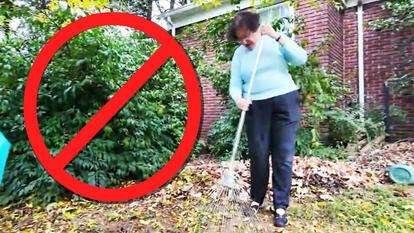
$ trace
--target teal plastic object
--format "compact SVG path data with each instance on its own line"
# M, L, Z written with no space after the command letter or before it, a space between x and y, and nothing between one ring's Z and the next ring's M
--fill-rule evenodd
M6 138L2 132L0 130L0 185L2 184L2 180L9 152L11 148L11 144L10 143Z
M414 184L414 167L409 166L401 164L397 164L397 165L392 166L388 169L387 170L389 178L394 182L400 184Z

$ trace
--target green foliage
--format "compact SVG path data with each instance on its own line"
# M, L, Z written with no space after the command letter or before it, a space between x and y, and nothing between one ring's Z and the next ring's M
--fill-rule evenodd
M214 48L215 54L215 60L220 63L225 63L231 60L232 56L237 44L234 42L229 43L226 38L227 28L231 20L236 13L236 11L232 11L217 18L206 21L207 22L200 23L194 26L197 30L197 31L202 30L206 33L201 33L198 38L202 43L202 47L204 51Z
M394 95L395 96L402 96L413 95L414 93L414 74L405 74L400 77L393 77L387 80L386 83L390 90L390 94ZM408 60L407 63L411 63L411 60Z
M223 3L219 0L193 0L192 3L196 5L199 5L205 9L209 10L210 9L221 5Z
M395 1L388 1L383 4L382 7L383 10L387 10L391 14L387 17L377 19L367 23L368 27L377 30L381 30L388 29L396 31L400 31L405 29L414 28L414 1L410 0L399 0Z
M227 160L225 159L230 159L233 147L234 139L236 135L237 128L240 118L240 112L238 108L231 104L228 111L224 112L222 116L215 122L209 132L207 137L208 147L213 155L220 159ZM240 142L236 159L243 159L247 158L247 140L245 131L243 131L240 140Z
M312 156L313 156L326 160L346 160L348 157L348 155L346 151L343 147L338 145L339 146L319 146L318 148L312 149L311 157Z
M136 31L124 37L117 27L106 26L88 30L76 36L63 46L52 59L43 76L39 90L37 110L40 129L46 145L52 155L56 155L79 131L94 115L123 85L159 47L157 42ZM187 99L184 82L178 68L173 60L169 59L126 105L110 121L78 155L75 159L66 166L65 170L81 181L100 187L118 187L128 180L142 181L157 172L171 157L181 140L187 116ZM46 204L71 194L50 177L38 162L27 139L23 117L23 95L28 73L34 59L47 40L62 26L75 19L69 10L56 10L42 13L46 17L25 17L29 26L29 36L37 39L28 40L13 36L0 41L0 68L3 72L0 78L0 128L6 135L13 145L12 151L7 164L2 191L2 204L24 201L26 197L32 196L35 204ZM37 15L37 11L32 14Z
M360 108L354 107L348 108L338 108L326 113L328 117L327 121L329 128L329 135L327 139L330 146L331 145L338 145L345 146L349 143L356 143L361 138L366 138L369 142L376 137L380 136L385 134L384 129L384 124L383 119L379 117L379 113L377 109L369 110L365 110L363 114Z
M322 43L313 50L313 51L309 53L307 65L301 66L290 66L290 72L295 82L300 87L301 105L309 109L304 118L307 126L303 126L309 128L312 136L310 143L312 148L317 148L321 146L320 141L319 130L321 123L325 121L327 118L326 112L334 107L348 91L345 84L341 82L339 76L320 67L320 63L317 57L317 51L322 50L328 44ZM299 137L297 139L298 143L306 143L307 138L303 139ZM305 155L313 152L309 151L299 151L299 154ZM306 47L306 43L302 43L302 47ZM302 140L306 140L303 142L299 142Z

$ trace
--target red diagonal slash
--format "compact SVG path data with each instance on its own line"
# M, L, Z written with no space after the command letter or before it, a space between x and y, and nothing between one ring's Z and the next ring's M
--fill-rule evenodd
M107 123L129 100L150 78L166 61L171 55L167 47L162 45L150 58L147 62L144 63L141 67L126 83L98 112L80 131L62 150L54 159L56 168L60 168L63 169L86 145Z

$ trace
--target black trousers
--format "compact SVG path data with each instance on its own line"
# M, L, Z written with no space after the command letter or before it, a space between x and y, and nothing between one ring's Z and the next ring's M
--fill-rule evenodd
M271 153L272 169L272 177L273 203L275 208L287 208L289 205L289 201L292 179L292 173L293 157L295 153L295 138L301 115L300 109L299 94L297 90L283 95L263 100L253 101L246 114L246 126L248 142L248 148L250 160L251 184L250 196L252 200L262 204L266 194L269 180L269 158Z

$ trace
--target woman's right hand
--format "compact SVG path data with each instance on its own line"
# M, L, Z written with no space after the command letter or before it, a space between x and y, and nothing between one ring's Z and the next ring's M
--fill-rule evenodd
M249 107L249 106L251 103L251 101L241 98L237 98L235 101L238 108L244 111L247 111Z

